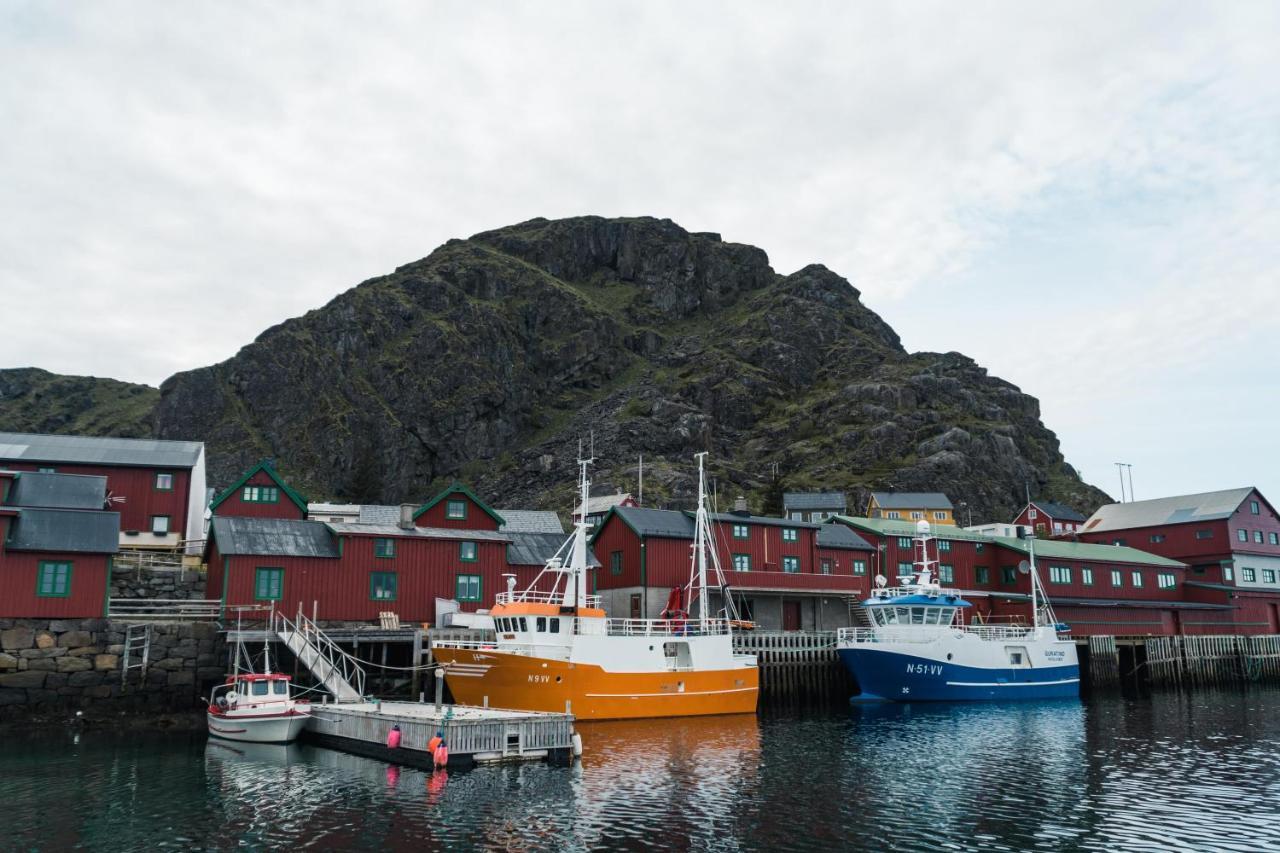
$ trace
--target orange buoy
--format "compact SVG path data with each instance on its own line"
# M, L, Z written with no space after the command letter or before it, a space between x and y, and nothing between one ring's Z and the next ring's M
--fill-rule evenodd
M434 756L436 750L443 741L443 733L438 731L429 741L427 745L427 751Z
M446 744L442 741L436 748L433 754L435 767L442 768L446 766L448 762L448 752Z
M386 744L388 748L393 749L399 748L401 742L402 734L398 724L393 726L388 734Z

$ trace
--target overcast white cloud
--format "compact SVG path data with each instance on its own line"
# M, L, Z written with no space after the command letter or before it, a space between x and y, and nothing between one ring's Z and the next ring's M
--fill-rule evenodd
M1253 4L596 4L56 4L0 1L0 287L6 312L0 363L156 383L173 372L225 359L267 326L317 306L353 284L425 254L446 239L538 216L654 214L764 248L782 272L818 260L850 278L914 349L960 349L1038 397L1070 460L1113 492L1114 459L1133 462L1138 496L1255 483L1280 495L1274 424L1280 413L1273 367L1280 316L1280 4Z

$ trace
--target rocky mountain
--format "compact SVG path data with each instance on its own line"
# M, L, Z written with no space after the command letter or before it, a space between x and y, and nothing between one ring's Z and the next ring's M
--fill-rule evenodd
M0 369L0 428L6 431L144 437L151 436L151 414L160 398L158 390L148 386L92 377L58 375L36 368Z
M554 221L540 219L446 243L427 257L352 288L321 308L267 330L227 362L175 375L163 384L149 419L153 435L207 441L213 483L225 484L262 457L270 457L312 497L387 502L421 499L455 476L498 503L567 509L572 498L578 442L594 442L596 491L636 489L637 461L643 454L645 503L688 505L695 481L692 454L706 449L722 506L743 493L759 507L775 473L787 489L840 489L861 501L870 489L942 490L972 508L975 520L1006 519L1023 504L1025 491L1088 511L1107 498L1064 462L1055 435L1040 422L1038 402L958 353L907 353L891 327L863 305L851 283L818 264L780 276L762 250L687 231L668 220L584 217ZM126 429L120 416L93 418L91 404L57 431ZM0 429L34 421L30 404L16 406L0 397Z

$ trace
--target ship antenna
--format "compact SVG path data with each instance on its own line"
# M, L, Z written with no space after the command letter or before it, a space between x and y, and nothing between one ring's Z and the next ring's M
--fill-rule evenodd
M708 524L706 505L707 497L705 479L704 460L708 453L705 451L695 454L698 464L699 477L698 486L698 505L696 517L696 541L695 541L697 568L699 615L701 629L704 634L708 631L708 606L706 590L707 583L706 550L706 535Z

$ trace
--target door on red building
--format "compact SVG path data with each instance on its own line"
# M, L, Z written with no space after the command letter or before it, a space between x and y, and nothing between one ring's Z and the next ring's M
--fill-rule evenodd
M1270 629L1269 633L1274 634L1280 634L1280 605L1272 602L1269 606L1269 615Z
M785 631L799 631L801 628L801 602L797 601L784 600L782 603L782 629Z
M642 608L641 603L642 598L640 594L632 594L630 597L630 619L643 619L641 611Z

